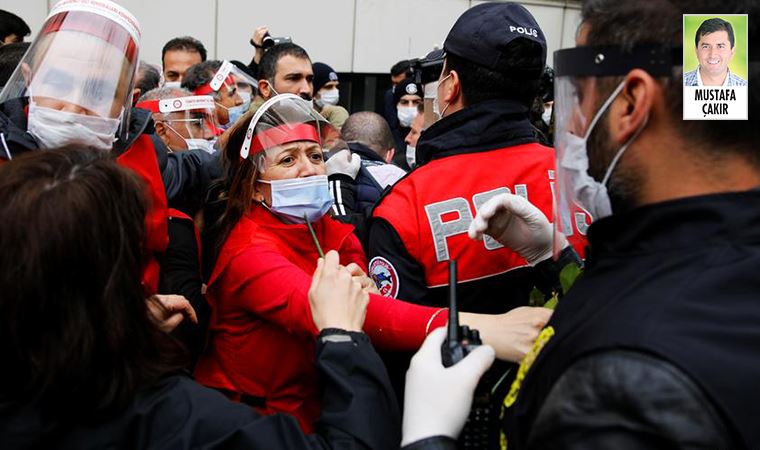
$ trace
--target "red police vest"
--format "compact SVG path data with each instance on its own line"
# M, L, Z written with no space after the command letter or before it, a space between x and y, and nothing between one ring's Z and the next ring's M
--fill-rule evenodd
M134 141L126 151L117 157L117 163L135 172L146 184L147 189L146 196L148 201L145 221L146 225L146 234L144 244L146 262L143 271L142 280L146 295L157 294L160 269L158 258L165 253L168 243L168 210L165 190L152 141L147 135L142 134Z
M501 274L528 264L521 256L487 236L483 241L471 240L466 233L480 206L492 197L504 193L512 193L524 197L537 207L552 221L553 193L555 162L553 149L533 143L482 152L461 154L434 160L420 167L397 183L372 214L387 221L395 229L410 255L424 267L426 287L431 288L448 285L448 259L458 259L458 278L460 282L472 281ZM585 245L585 235L581 235L573 223L573 234L568 238L578 251Z

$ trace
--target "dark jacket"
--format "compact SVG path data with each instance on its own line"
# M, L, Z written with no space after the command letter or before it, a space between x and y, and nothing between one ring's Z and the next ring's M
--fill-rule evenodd
M130 406L115 415L104 417L96 423L78 423L75 417L59 420L43 416L38 409L30 405L19 411L0 404L0 441L6 450L37 449L215 449L391 449L398 448L400 440L400 421L398 407L392 400L386 374L381 362L365 334L326 330L317 338L316 363L324 384L323 399L323 412L318 424L319 434L305 436L293 417L281 414L261 416L248 406L231 402L219 392L201 386L184 375L170 376L139 393Z
M750 191L685 198L646 206L597 221L589 229L590 252L587 257L585 274L561 301L549 324L555 333L539 353L520 388L514 410L517 434L510 441L510 448L544 448L576 442L575 447L593 448L612 443L614 448L760 448L760 392L754 388L760 378L760 363L758 359L760 313L758 268L760 264L760 210L751 206L760 203L760 191ZM567 417L552 425L548 423L558 416L560 405ZM572 414L582 408L584 415Z
M345 174L332 174L329 179L335 203L332 208L333 217L343 222L352 224L355 228L355 233L363 244L366 240L366 222L375 204L380 198L385 190L404 175L403 169L391 164L386 163L380 156L367 146L357 142L348 143L350 151L360 156L361 160L361 167L355 179Z

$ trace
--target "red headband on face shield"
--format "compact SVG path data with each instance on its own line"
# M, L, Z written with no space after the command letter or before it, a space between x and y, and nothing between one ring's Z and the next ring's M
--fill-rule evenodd
M210 82L199 87L193 91L195 95L210 95L218 91L211 87ZM228 86L234 86L235 84L234 78L230 74L225 78L224 83Z
M99 38L113 45L117 48L124 49L125 56L132 65L137 55L138 48L134 40L126 30L118 26L114 26L114 22L100 15L70 11L65 11L50 18L46 23L40 34L44 35L61 31L73 31L85 33Z
M253 154L272 147L298 141L308 141L320 143L319 135L315 127L309 124L302 123L295 125L287 124L274 127L258 133L253 137L251 149L251 154Z

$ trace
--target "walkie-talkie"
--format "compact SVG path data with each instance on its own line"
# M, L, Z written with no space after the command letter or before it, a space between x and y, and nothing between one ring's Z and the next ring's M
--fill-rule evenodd
M474 392L473 401L467 421L459 437L457 444L458 449L500 449L500 411L499 406L505 395L504 387L509 385L504 381L509 373L497 360L491 369L484 374ZM446 338L441 349L443 366L449 367L459 362L478 346L482 344L478 330L471 329L467 326L459 326L457 299L457 264L455 260L449 260L449 319Z
M458 312L456 291L457 281L457 265L456 260L449 260L449 317L447 331L447 336L441 348L443 365L448 368L460 361L478 346L482 344L478 330L471 330L467 325L459 326Z

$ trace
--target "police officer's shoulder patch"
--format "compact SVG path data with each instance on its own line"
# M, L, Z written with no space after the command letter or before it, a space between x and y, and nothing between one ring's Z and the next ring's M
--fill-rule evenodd
M380 291L381 295L388 297L396 298L399 290L399 276L394 266L385 258L378 256L371 259L369 263L369 275Z

